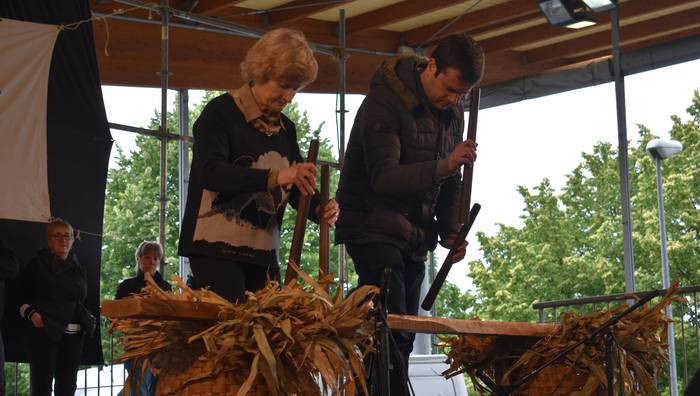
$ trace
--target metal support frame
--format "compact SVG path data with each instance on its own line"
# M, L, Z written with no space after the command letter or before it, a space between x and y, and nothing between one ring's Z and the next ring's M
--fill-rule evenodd
M670 272L667 251L667 240L665 222L665 215L663 195L662 173L661 164L661 158L655 156L656 173L657 193L659 216L659 227L661 246L662 284L664 289L670 288ZM676 359L674 328L672 320L667 324L669 359L669 383L671 396L678 396L677 364ZM673 319L672 308L669 304L665 309L665 314L669 319Z
M615 86L617 115L619 171L621 196L624 255L625 289L628 293L635 291L635 268L632 229L629 175L628 146L626 124L626 111L624 77L621 66L621 60L619 26L619 9L616 7L611 10L611 24L613 56L613 70Z
M108 125L110 129L115 129L123 131L135 133L143 135L155 137L160 139L164 137L169 140L183 141L192 143L193 139L189 136L181 136L176 134L168 133L163 134L158 130L154 130L138 127L131 126L122 124L109 122Z
M161 134L160 159L160 172L159 227L159 241L165 251L166 243L166 228L167 190L167 146L168 140L165 135L168 131L167 120L167 96L169 73L168 63L169 57L168 49L169 19L169 0L161 0L160 15L161 13L161 68L160 72L161 86L161 117L160 130ZM159 271L165 277L164 262L161 261Z
M184 216L186 203L189 173L189 145L187 140L181 139L179 142L179 162L178 166L179 174L178 182L179 194L179 224L182 224L182 220ZM187 89L180 89L178 92L178 121L179 135L185 137L189 135L189 95ZM182 279L187 279L188 272L187 267L189 263L187 257L179 256L179 274Z
M260 38L266 32L253 29L245 26L239 25L213 17L207 17L172 8L169 8L170 15L186 21L193 22L210 27L210 29L184 24L170 24L179 28L209 31L251 38ZM114 0L115 2L154 11L158 11L159 7L139 0ZM332 45L310 42L310 46L315 52L322 53L334 57L336 48ZM347 51L372 55L385 56L396 56L395 52L380 51L362 48L346 48ZM111 15L100 13L92 13L97 16L107 17L135 22L148 23L155 23L146 19L131 17L120 15Z
M345 148L345 117L346 109L345 105L346 85L346 75L347 57L345 19L345 9L339 9L339 16L338 28L339 46L338 51L341 57L338 61L339 87L339 108L336 110L339 130L339 168L341 170L344 162ZM346 272L346 250L344 245L338 245L338 279L340 286L343 290L343 294L345 294Z

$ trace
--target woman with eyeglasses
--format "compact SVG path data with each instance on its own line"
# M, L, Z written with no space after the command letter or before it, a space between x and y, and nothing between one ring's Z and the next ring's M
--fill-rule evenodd
M80 264L72 250L74 239L73 227L67 222L60 219L52 219L46 227L47 248L41 249L24 270L21 276L22 292L20 314L31 323L29 359L31 372L31 387L33 396L50 396L52 391L52 383L55 378L54 395L59 396L74 395L76 389L77 373L80 363L85 332L91 332L93 324L86 319L87 312L83 304L87 294L86 269Z

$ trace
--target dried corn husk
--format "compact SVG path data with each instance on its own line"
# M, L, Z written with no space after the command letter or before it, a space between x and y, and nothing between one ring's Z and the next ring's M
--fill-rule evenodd
M191 290L176 276L172 277L182 290L182 294L165 293L147 276L148 286L134 298L201 301L217 304L220 308L218 321L210 322L113 320L109 330L122 332L125 353L115 361L133 360L133 370L152 365L163 375L180 373L197 361L200 366L203 361L211 369L199 377L183 379L179 386L171 386L173 395L192 382L221 375L231 376L241 386L237 394L242 396L254 389L266 389L269 394L321 395L321 388L336 394L355 395L357 385L367 395L361 351L370 351L374 324L367 319L372 297L378 292L375 287L365 286L343 299L341 288L332 296L327 293L324 287L332 282L333 276L329 275L318 282L297 269L306 286L294 281L282 289L277 281L269 281L264 288L254 293L247 293L247 302L234 305L209 290Z
M676 295L679 286L675 282L660 302L653 306L645 305L629 314L613 325L612 332L615 343L614 356L617 372L615 376L616 387L622 387L623 394L636 396L657 395L656 380L668 358L666 324L670 321L664 314L664 309L674 301L685 302L683 298ZM560 325L554 333L540 340L521 355L503 374L501 384L514 383L557 355L566 348L585 338L609 319L628 307L624 305L618 308L585 315L568 312L562 314ZM450 366L442 375L448 377L465 372L470 376L476 388L482 395L492 393L476 377L477 370L482 370L494 379L497 364L503 364L504 354L515 352L505 350L498 337L461 336L457 337L440 337L440 347L447 353ZM586 378L580 389L571 392L571 396L587 396L596 394L607 387L604 361L605 357L604 341L598 336L591 344L579 346L558 361L571 377L582 373Z

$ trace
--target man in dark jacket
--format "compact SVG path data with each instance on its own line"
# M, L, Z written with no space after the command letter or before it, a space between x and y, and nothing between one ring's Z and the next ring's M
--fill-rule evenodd
M415 315L418 309L420 286L424 277L427 251L435 249L439 236L441 245L448 247L459 230L458 211L461 184L459 170L463 164L471 165L476 157L476 143L462 140L464 121L462 99L481 78L483 73L483 52L479 44L466 34L448 36L436 48L429 59L402 57L385 61L372 79L370 91L359 109L351 132L336 198L341 208L340 217L336 225L336 243L345 243L359 277L359 283L381 286L385 265L391 268L388 289L388 312ZM399 354L392 353L391 395L408 395L405 374L415 335L410 333L393 332ZM467 244L463 244L452 259L459 262L464 256Z

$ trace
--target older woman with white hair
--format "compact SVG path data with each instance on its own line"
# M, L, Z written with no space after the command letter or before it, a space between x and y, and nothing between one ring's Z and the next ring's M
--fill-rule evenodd
M208 287L231 301L243 300L245 291L254 291L264 286L266 279L279 279L279 250L280 226L287 201L296 207L300 194L312 195L310 217L314 222L324 215L332 225L338 217L338 204L333 200L321 211L315 188L316 166L304 162L298 147L295 124L281 112L292 100L296 93L316 78L318 66L311 49L301 32L280 28L268 32L250 48L240 69L245 84L214 99L206 105L193 127L194 137L193 156L186 207L179 242L179 254L188 257L195 279L199 286Z

